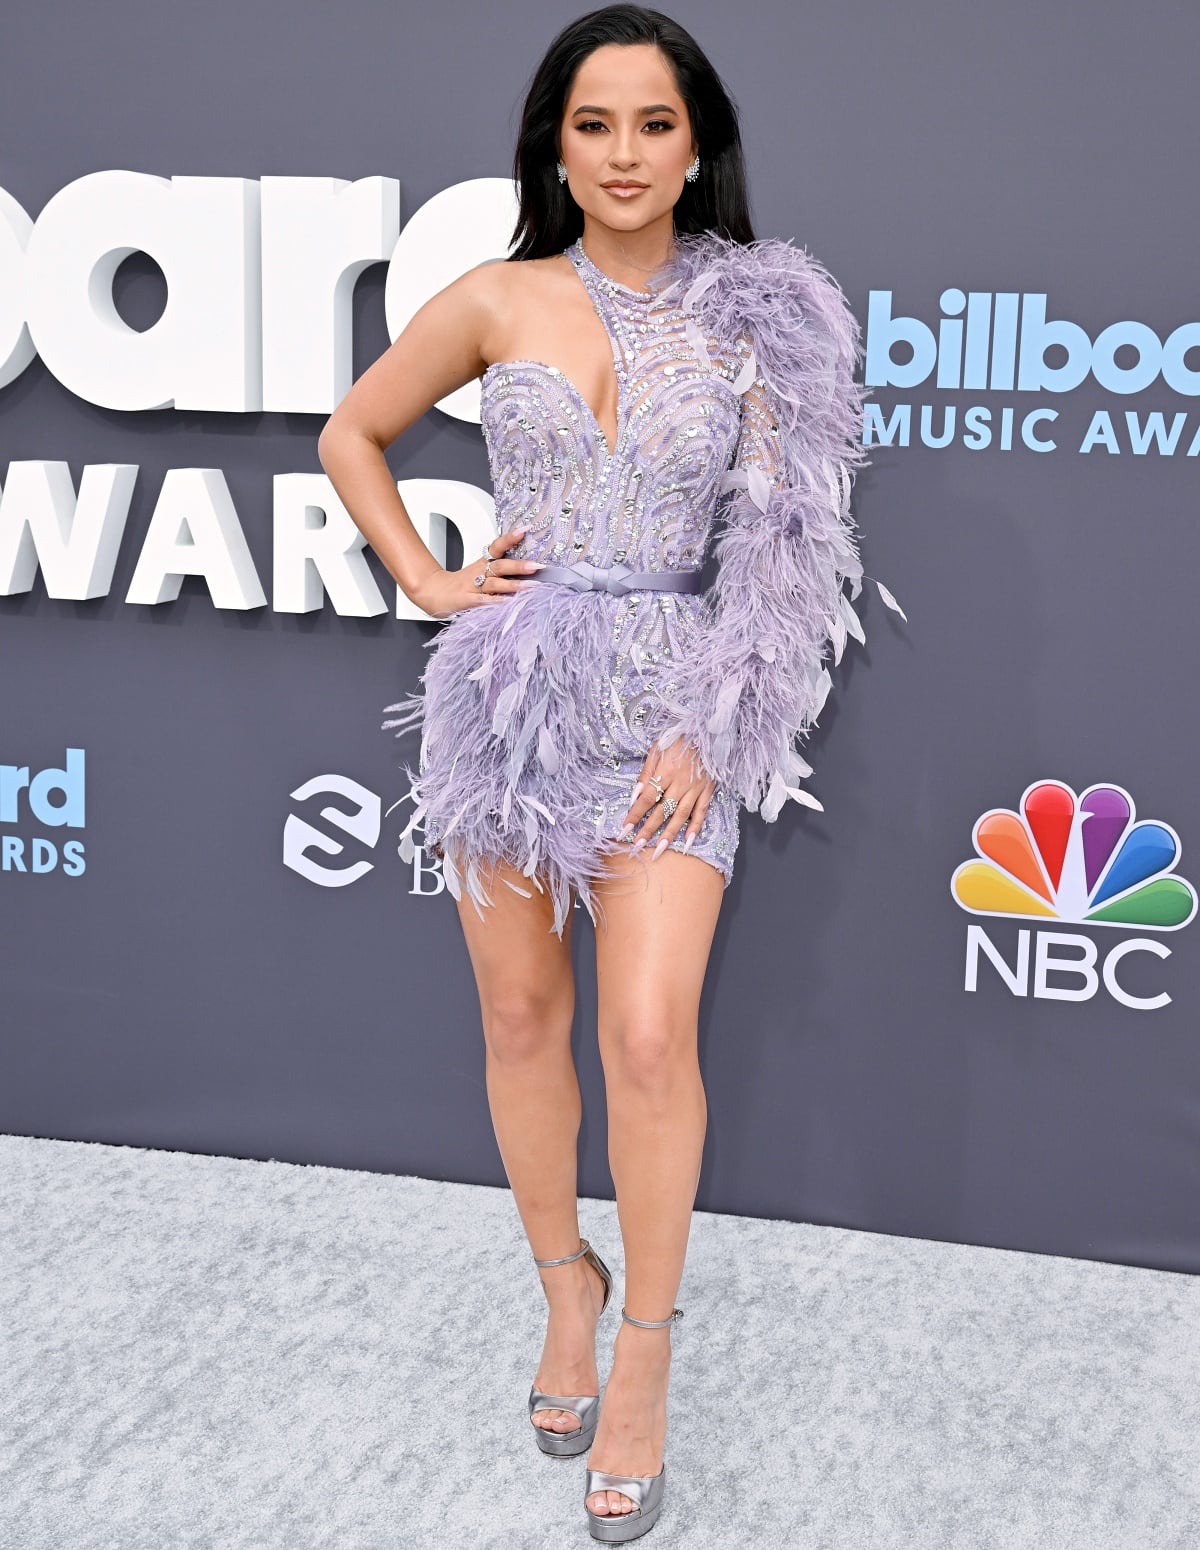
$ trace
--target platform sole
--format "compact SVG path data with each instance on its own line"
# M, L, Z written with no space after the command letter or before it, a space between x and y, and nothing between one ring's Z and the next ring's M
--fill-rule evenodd
M646 1512L637 1511L632 1513L597 1516L586 1508L589 1530L593 1538L603 1543L625 1543L640 1537L653 1527L663 1507L661 1500L655 1507Z
M573 1457L585 1452L591 1447L596 1430L595 1426L586 1431L582 1431L566 1434L558 1434L544 1428L533 1425L537 1446L545 1455L553 1457Z

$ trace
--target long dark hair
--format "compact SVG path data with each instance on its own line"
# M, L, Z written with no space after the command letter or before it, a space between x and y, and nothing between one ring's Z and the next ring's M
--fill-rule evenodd
M512 260L538 258L559 253L583 232L583 212L557 177L561 121L569 91L581 63L599 46L649 43L660 49L671 65L699 149L700 175L694 183L685 182L673 212L676 233L712 231L742 244L754 241L737 107L711 63L688 32L664 13L634 4L611 4L577 18L558 34L535 71L526 96L513 165L513 178L519 189L519 212L509 255Z

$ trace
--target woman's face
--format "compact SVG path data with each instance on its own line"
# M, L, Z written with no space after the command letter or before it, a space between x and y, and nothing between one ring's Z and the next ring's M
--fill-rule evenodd
M683 189L685 170L696 154L686 106L678 91L667 58L652 44L601 46L581 63L567 98L561 128L562 159L572 197L585 213L611 228L633 232L671 213Z

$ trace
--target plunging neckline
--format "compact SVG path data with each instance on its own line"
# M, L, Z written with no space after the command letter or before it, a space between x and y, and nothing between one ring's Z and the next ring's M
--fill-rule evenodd
M607 435L590 404L574 381L558 367L532 358L514 358L494 362L487 367L480 378L481 384L486 383L491 374L503 368L532 368L540 371L555 379L563 385L586 415L590 432L605 462L611 461L620 449L623 425L623 414L622 409L623 391L618 378L617 433L615 443L610 445Z
M584 289L608 340L617 390L616 419L612 443L592 406L576 382L559 367L531 358L518 358L490 363L481 376L481 385L487 381L492 373L502 368L523 367L539 370L560 381L585 414L594 440L602 458L602 467L606 468L620 454L627 425L626 378L637 355L625 351L609 323L597 292L602 287L643 304L652 303L657 297L657 289L639 290L627 286L607 275L588 257L580 237L563 250ZM654 274L660 274L671 260L667 260Z

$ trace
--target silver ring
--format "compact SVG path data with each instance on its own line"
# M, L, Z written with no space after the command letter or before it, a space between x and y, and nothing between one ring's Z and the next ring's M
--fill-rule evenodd
M655 776L650 776L647 781L656 791L655 803L662 801L664 797L664 788L660 780Z
M482 587L486 578L484 573L479 573L473 577L473 583L476 588Z
M669 820L677 808L678 804L678 800L670 797L663 797L662 806L664 820Z

